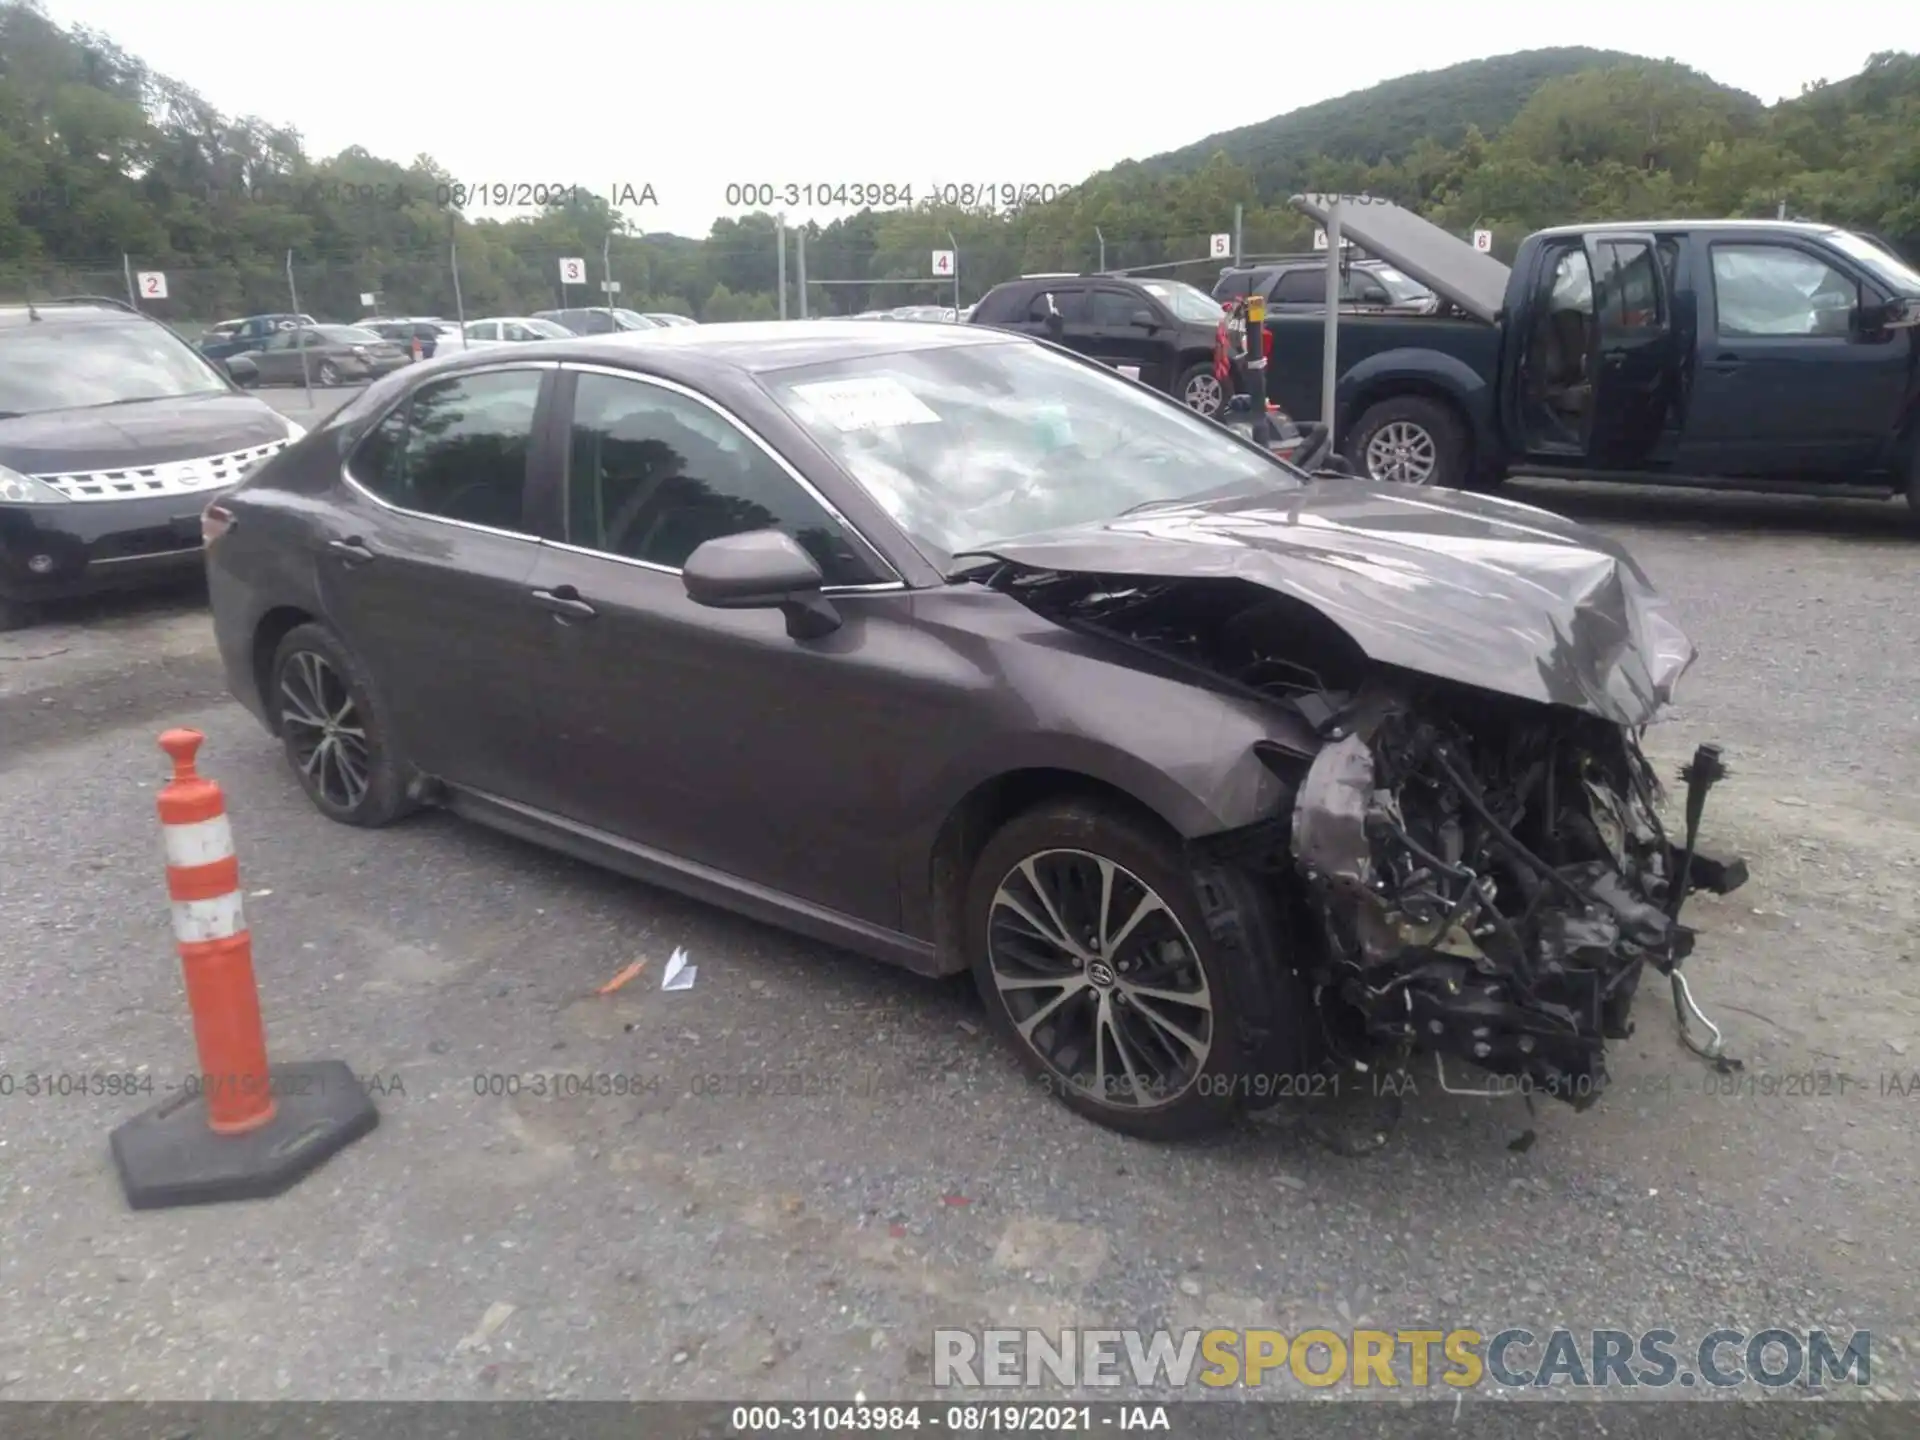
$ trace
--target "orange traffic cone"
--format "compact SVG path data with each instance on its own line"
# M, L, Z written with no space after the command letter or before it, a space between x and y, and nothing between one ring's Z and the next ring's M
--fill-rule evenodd
M232 832L219 786L196 771L195 756L205 736L178 728L160 735L159 744L174 759L174 777L158 794L175 931L201 1071L152 1109L124 1123L111 1134L113 1153L130 1205L142 1209L268 1196L282 1192L339 1150L377 1127L379 1115L358 1079L341 1061L269 1066Z

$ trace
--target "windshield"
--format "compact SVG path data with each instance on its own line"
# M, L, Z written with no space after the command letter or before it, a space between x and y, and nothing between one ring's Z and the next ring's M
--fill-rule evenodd
M1885 248L1863 237L1847 232L1836 232L1828 237L1837 248L1906 296L1920 296L1920 271L1902 261Z
M519 323L528 329L545 338L556 339L573 339L572 333L563 326L554 321L540 318L530 318Z
M1424 301L1432 297L1432 292L1425 286L1389 266L1381 265L1370 268L1371 272L1382 284L1396 304Z
M1125 511L1229 489L1289 490L1301 483L1299 474L1176 403L1121 379L1103 367L1022 340L933 348L792 369L762 377L772 394L922 548L938 558L983 549L1010 537L1112 518Z
M354 345L365 345L382 343L383 337L373 331L356 326L340 325L322 325L312 327L312 333L331 343Z
M0 331L0 414L21 415L147 400L231 393L222 375L198 353L158 325L146 322L65 324L51 321Z
M643 329L664 328L650 318L629 310L616 308L611 312L617 323L628 328Z
M1143 283L1143 288L1173 311L1178 319L1216 324L1223 314L1223 306L1198 288L1181 282L1154 281Z

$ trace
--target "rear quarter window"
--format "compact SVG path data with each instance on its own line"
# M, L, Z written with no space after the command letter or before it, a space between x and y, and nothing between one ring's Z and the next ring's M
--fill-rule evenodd
M997 321L1019 318L1024 308L1022 303L1027 293L1025 286L1004 286L989 292L979 303L974 313L974 319L978 321Z

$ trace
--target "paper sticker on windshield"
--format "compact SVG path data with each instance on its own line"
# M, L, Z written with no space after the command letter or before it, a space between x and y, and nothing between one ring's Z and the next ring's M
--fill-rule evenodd
M940 416L898 381L885 377L795 385L794 394L842 433L940 422Z

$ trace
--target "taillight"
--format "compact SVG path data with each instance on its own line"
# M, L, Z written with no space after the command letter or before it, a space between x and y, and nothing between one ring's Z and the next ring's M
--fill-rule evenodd
M225 535L235 524L236 517L228 508L216 502L207 506L201 515L201 532L204 545L210 546Z

